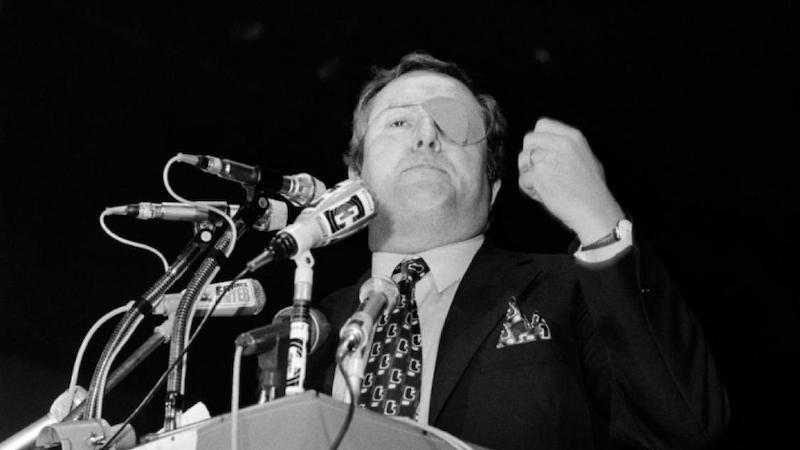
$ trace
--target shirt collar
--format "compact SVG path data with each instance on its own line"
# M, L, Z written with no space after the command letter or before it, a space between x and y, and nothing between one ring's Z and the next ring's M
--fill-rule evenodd
M381 276L390 278L395 267L405 258L422 257L430 268L430 274L433 278L436 289L440 293L462 278L473 258L484 241L484 235L482 234L467 240L427 250L418 254L404 254L385 252L373 252L372 257L372 276Z

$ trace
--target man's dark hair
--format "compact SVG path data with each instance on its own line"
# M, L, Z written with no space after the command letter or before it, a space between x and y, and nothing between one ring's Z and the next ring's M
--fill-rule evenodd
M476 98L480 106L486 132L487 160L487 174L490 184L499 179L502 175L506 129L506 122L495 99L490 95L477 92L473 82L463 69L454 63L442 61L424 52L414 52L403 57L397 65L389 69L373 68L373 77L362 88L353 116L353 130L348 150L344 154L344 163L360 173L363 161L364 141L367 129L371 102L378 93L391 82L408 72L423 71L446 75L464 84Z

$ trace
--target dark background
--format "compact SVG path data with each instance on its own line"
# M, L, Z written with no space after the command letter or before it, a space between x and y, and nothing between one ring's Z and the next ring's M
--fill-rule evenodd
M141 201L171 201L160 180L164 163L177 152L217 155L290 173L308 172L331 185L347 176L339 155L349 140L350 117L358 90L372 65L389 66L410 50L421 49L462 64L503 106L510 124L508 171L490 234L506 247L528 251L563 252L572 238L537 205L517 193L515 163L522 136L541 115L556 118L582 129L604 166L613 192L662 256L686 299L703 324L729 391L733 418L723 448L769 448L797 434L796 295L789 288L797 255L789 215L796 201L788 192L795 170L789 159L798 146L787 134L795 129L796 79L788 72L798 55L790 33L798 15L789 2L745 8L706 3L653 7L630 1L588 7L548 1L531 6L436 7L405 2L386 4L275 7L267 2L237 0L225 2L0 1L0 257L0 440L40 417L68 383L73 359L85 332L104 313L145 291L162 269L153 255L115 242L102 233L97 218L104 207ZM213 320L190 355L187 392L190 402L203 401L215 416L228 411L233 340L242 331L269 322L275 311L291 302L293 264L283 263L257 273L267 291L269 306L257 317ZM316 252L315 299L351 281L365 269L368 258L363 234ZM165 367L167 348L161 348L107 399L104 416L112 423L123 421ZM109 225L124 236L151 243L173 259L191 235L190 224L143 222L111 217ZM244 200L240 187L177 165L170 176L176 190L191 199ZM247 233L218 279L229 278L266 243L269 236ZM134 424L141 435L161 427L162 394ZM105 326L90 346L79 383L85 387L111 325ZM253 403L254 361L244 361L243 403ZM156 322L144 321L133 342L145 339Z

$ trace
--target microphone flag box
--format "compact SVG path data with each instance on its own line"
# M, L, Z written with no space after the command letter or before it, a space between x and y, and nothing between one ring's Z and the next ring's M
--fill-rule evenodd
M216 317L226 317L258 314L263 308L266 302L265 294L262 285L255 279L243 279L235 282L232 288L222 297L212 315ZM204 311L209 311L230 282L211 283L203 290L198 299L196 309L198 313L202 315ZM154 309L155 314L170 315L177 309L180 301L186 290L179 293L166 294L163 299Z

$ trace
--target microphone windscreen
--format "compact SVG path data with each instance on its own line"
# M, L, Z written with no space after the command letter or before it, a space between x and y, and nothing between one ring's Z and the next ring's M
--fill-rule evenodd
M309 352L312 353L326 340L330 332L331 327L325 316L318 310L314 308L309 308L309 312L311 323L309 341ZM291 305L278 311L273 320L273 324L291 321L291 316L293 308Z

